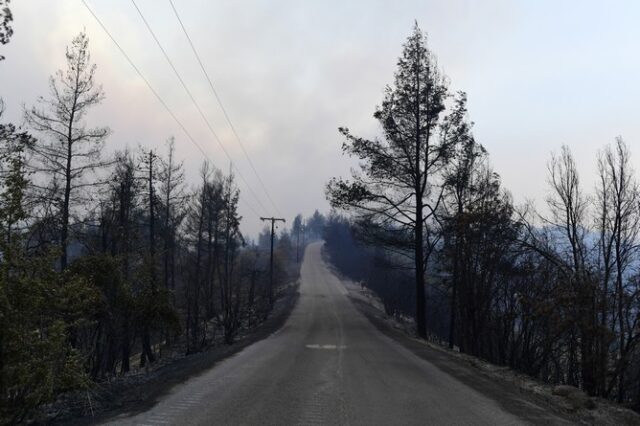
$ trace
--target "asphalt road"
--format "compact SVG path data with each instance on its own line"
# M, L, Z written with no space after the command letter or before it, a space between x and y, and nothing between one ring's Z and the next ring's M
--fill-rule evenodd
M476 386L469 386L379 331L351 302L343 285L322 260L320 243L307 247L301 273L300 296L296 306L284 326L271 336L248 347L202 374L175 387L151 409L131 417L123 415L113 419L113 424L168 425L395 425L502 425L563 422L558 417L541 415L545 410L529 402L531 412L511 409L502 402L489 396Z

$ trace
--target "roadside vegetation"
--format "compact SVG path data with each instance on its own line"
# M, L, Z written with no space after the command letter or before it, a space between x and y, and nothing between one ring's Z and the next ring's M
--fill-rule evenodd
M234 342L238 335L254 328L268 317L273 306L269 295L296 280L305 243L319 236L323 220L319 213L305 221L298 215L291 230L281 228L275 237L273 289L269 272L270 229L266 229L255 242L240 233L239 192L234 175L224 173L205 160L200 168L199 181L192 185L185 183L184 168L176 154L176 141L170 136L162 153L142 146L118 152L108 149L111 131L105 125L90 127L86 121L100 122L91 112L106 96L98 80L97 66L91 61L88 38L81 32L65 50L66 67L50 77L50 91L24 110L26 128L9 123L0 123L0 423L16 423L31 420L41 406L58 400L64 393L84 391L89 412L93 387L130 374L146 372L165 356L178 353L186 355ZM1 43L9 42L12 16L5 6L0 35Z
M597 158L598 174L595 189L582 185L571 151L565 145L550 158L547 171L548 195L544 208L531 205L516 206L490 164L488 151L474 138L463 92L452 93L447 80L426 44L426 37L416 25L399 58L394 81L373 115L380 125L380 139L368 140L341 128L344 152L360 161L360 169L349 179L332 179L327 186L327 197L337 212L329 217L325 233L326 248L333 262L343 273L373 289L382 300L388 314L413 317L416 335L445 343L452 348L525 373L549 383L570 385L584 390L588 395L603 397L640 410L640 193L628 145L619 137L604 147Z

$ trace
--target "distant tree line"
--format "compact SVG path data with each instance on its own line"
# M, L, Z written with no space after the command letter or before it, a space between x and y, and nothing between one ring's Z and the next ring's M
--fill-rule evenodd
M327 196L333 206L351 214L348 218L335 214L329 217L325 231L326 247L334 262L344 272L372 287L382 298L388 313L412 313L418 336L446 341L452 348L511 367L551 383L564 383L577 386L589 393L640 408L640 192L627 145L619 138L599 153L597 186L591 192L581 184L572 154L566 146L549 161L547 175L549 190L544 213L529 205L515 207L508 192L502 188L499 175L491 168L486 150L473 138L464 93L450 94L447 84L426 44L426 38L416 26L399 59L394 85L386 89L384 100L374 115L382 127L382 138L373 140L357 137L342 127L345 152L360 159L361 169L351 180L335 179L327 185Z
M66 67L51 77L49 94L38 99L37 105L25 110L26 130L11 124L0 124L0 423L25 422L39 405L53 400L61 392L89 387L94 383L155 363L163 353L175 351L187 354L203 350L213 344L231 344L241 330L258 325L269 313L269 252L247 239L240 233L239 192L233 175L223 173L204 161L196 185L186 186L183 164L176 158L174 139L170 138L163 153L142 147L107 155L104 146L111 131L106 127L89 127L86 119L92 108L104 99L103 89L95 80L96 66L91 61L86 34L80 33L66 50ZM275 290L296 277L298 267L291 247L282 236L275 250ZM4 41L10 34L5 27L11 20L5 12L5 25L0 33Z

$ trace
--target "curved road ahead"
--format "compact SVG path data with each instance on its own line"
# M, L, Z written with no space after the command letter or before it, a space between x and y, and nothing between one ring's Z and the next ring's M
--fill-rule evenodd
M175 387L150 410L132 417L121 416L112 420L116 424L161 425L347 425L504 425L563 422L528 401L526 410L506 410L501 404L450 375L382 333L352 304L343 285L324 263L321 254L321 242L307 247L301 273L300 296L296 306L284 326L270 337L254 344L202 374Z

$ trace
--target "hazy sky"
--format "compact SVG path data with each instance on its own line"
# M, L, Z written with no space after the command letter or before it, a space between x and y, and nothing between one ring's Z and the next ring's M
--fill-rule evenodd
M371 114L382 99L383 88L392 81L396 60L415 20L429 35L429 43L454 90L467 90L476 138L489 150L493 165L518 203L530 198L542 203L546 192L545 166L550 154L564 143L572 147L587 187L592 187L597 150L621 134L631 147L636 169L640 169L640 121L637 114L640 95L640 1L405 1L300 1L199 1L173 0L243 142L281 214L290 221L296 213L311 214L315 208L327 210L323 186L331 176L347 176L351 162L341 156L338 126L348 126L357 134L375 136L379 130ZM166 138L176 136L178 156L184 159L190 182L194 182L203 157L172 120L79 0L12 0L15 36L0 51L7 59L0 63L0 93L7 107L5 120L22 122L22 104L32 105L38 95L47 94L47 77L64 65L64 48L83 27L90 37L90 51L107 98L89 117L92 123L109 126L113 132L106 145L109 151L139 144L163 150ZM88 0L89 4L218 167L226 171L230 165L158 49L129 0ZM263 225L246 204L250 203L261 215L275 215L210 91L167 0L137 0L139 6L203 108L236 164L268 210L263 210L241 181L243 231L254 236Z

